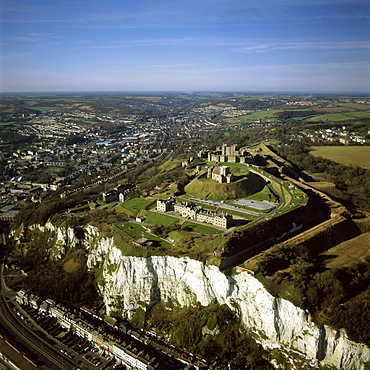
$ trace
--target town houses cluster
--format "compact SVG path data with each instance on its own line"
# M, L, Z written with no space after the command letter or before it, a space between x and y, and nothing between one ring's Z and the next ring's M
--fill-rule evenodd
M193 367L193 363L199 361L186 353L169 346L167 348L162 345L160 351L155 345L156 337L149 333L127 327L123 324L117 324L116 320L110 317L104 317L93 311L87 308L81 307L78 313L72 312L67 308L51 299L42 300L39 296L23 291L18 291L16 297L16 302L22 306L29 306L41 315L48 316L56 319L59 324L63 329L87 340L98 348L116 359L117 362L127 366L128 369L147 370L166 369L170 368L176 370L201 368L202 366ZM153 345L148 344L149 340Z

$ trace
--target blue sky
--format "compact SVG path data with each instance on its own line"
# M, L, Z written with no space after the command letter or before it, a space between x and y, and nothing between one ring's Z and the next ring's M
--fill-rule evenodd
M369 91L369 0L160 0L1 0L1 92L28 91L264 91Z

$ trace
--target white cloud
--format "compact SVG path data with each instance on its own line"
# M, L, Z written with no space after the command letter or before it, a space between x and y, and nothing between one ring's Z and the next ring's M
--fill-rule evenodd
M27 57L33 54L31 53L33 52L6 52L1 55L0 56L0 60L4 62L7 61L11 61L15 59L18 59Z
M324 42L278 42L264 43L242 47L238 51L242 53L247 53L266 52L278 50L347 50L368 49L369 45L367 41L326 41Z
M202 63L181 63L179 64L160 65L145 65L145 67L149 67L166 68L172 68L185 67L189 67L204 64Z

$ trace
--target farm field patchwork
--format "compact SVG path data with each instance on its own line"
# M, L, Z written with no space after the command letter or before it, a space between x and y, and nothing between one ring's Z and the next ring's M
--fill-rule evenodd
M358 119L356 117L352 117L346 114L338 113L331 113L333 114L328 114L320 115L313 117L310 118L305 121L310 122L321 122L319 121L328 122L338 122L352 120Z
M351 109L362 110L370 110L370 108L369 104L350 103L349 103L344 103L339 105L342 107L349 108Z
M274 117L275 113L280 112L280 110L264 110L266 111L254 112L250 115L252 119L265 119ZM247 116L243 116L247 118L250 116L248 115Z
M246 122L253 122L254 120L267 119L276 119L276 117L274 117L274 114L278 112L282 112L279 110L263 110L265 111L254 112L250 114L242 116L237 117L237 120L243 123Z
M34 107L30 107L30 109L41 111L46 111L56 109L56 107L52 106L53 107L45 106L38 106Z
M355 110L349 107L348 108L342 107L326 107L324 108L315 108L313 109L315 113L319 114L330 113L341 113L350 112L354 112Z
M362 111L360 112L350 112L346 113L347 116L354 117L360 119L366 118L370 118L370 111Z
M338 163L349 166L359 166L363 168L370 169L370 146L314 146L311 154L315 156L320 156Z
M369 232L360 235L354 238L344 242L330 249L324 253L320 255L325 261L325 266L330 269L335 268L339 268L345 266L351 266L352 264L356 264L360 260L366 257L369 253L370 234Z

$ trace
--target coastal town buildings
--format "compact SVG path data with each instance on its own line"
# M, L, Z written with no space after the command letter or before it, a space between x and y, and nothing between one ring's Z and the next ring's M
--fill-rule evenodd
M63 329L85 339L105 353L114 356L115 360L130 369L145 370L159 370L164 369L185 370L196 369L191 363L191 359L186 359L186 353L180 352L176 353L177 357L174 357L175 350L169 348L170 356L165 353L166 348L162 351L146 343L151 338L148 334L128 328L122 324L110 323L108 318L102 318L94 312L84 307L80 308L78 313L74 313L62 305L50 299L42 300L36 296L23 291L18 291L15 298L18 304L25 306L30 306L41 314L55 319ZM117 340L111 340L114 336Z

